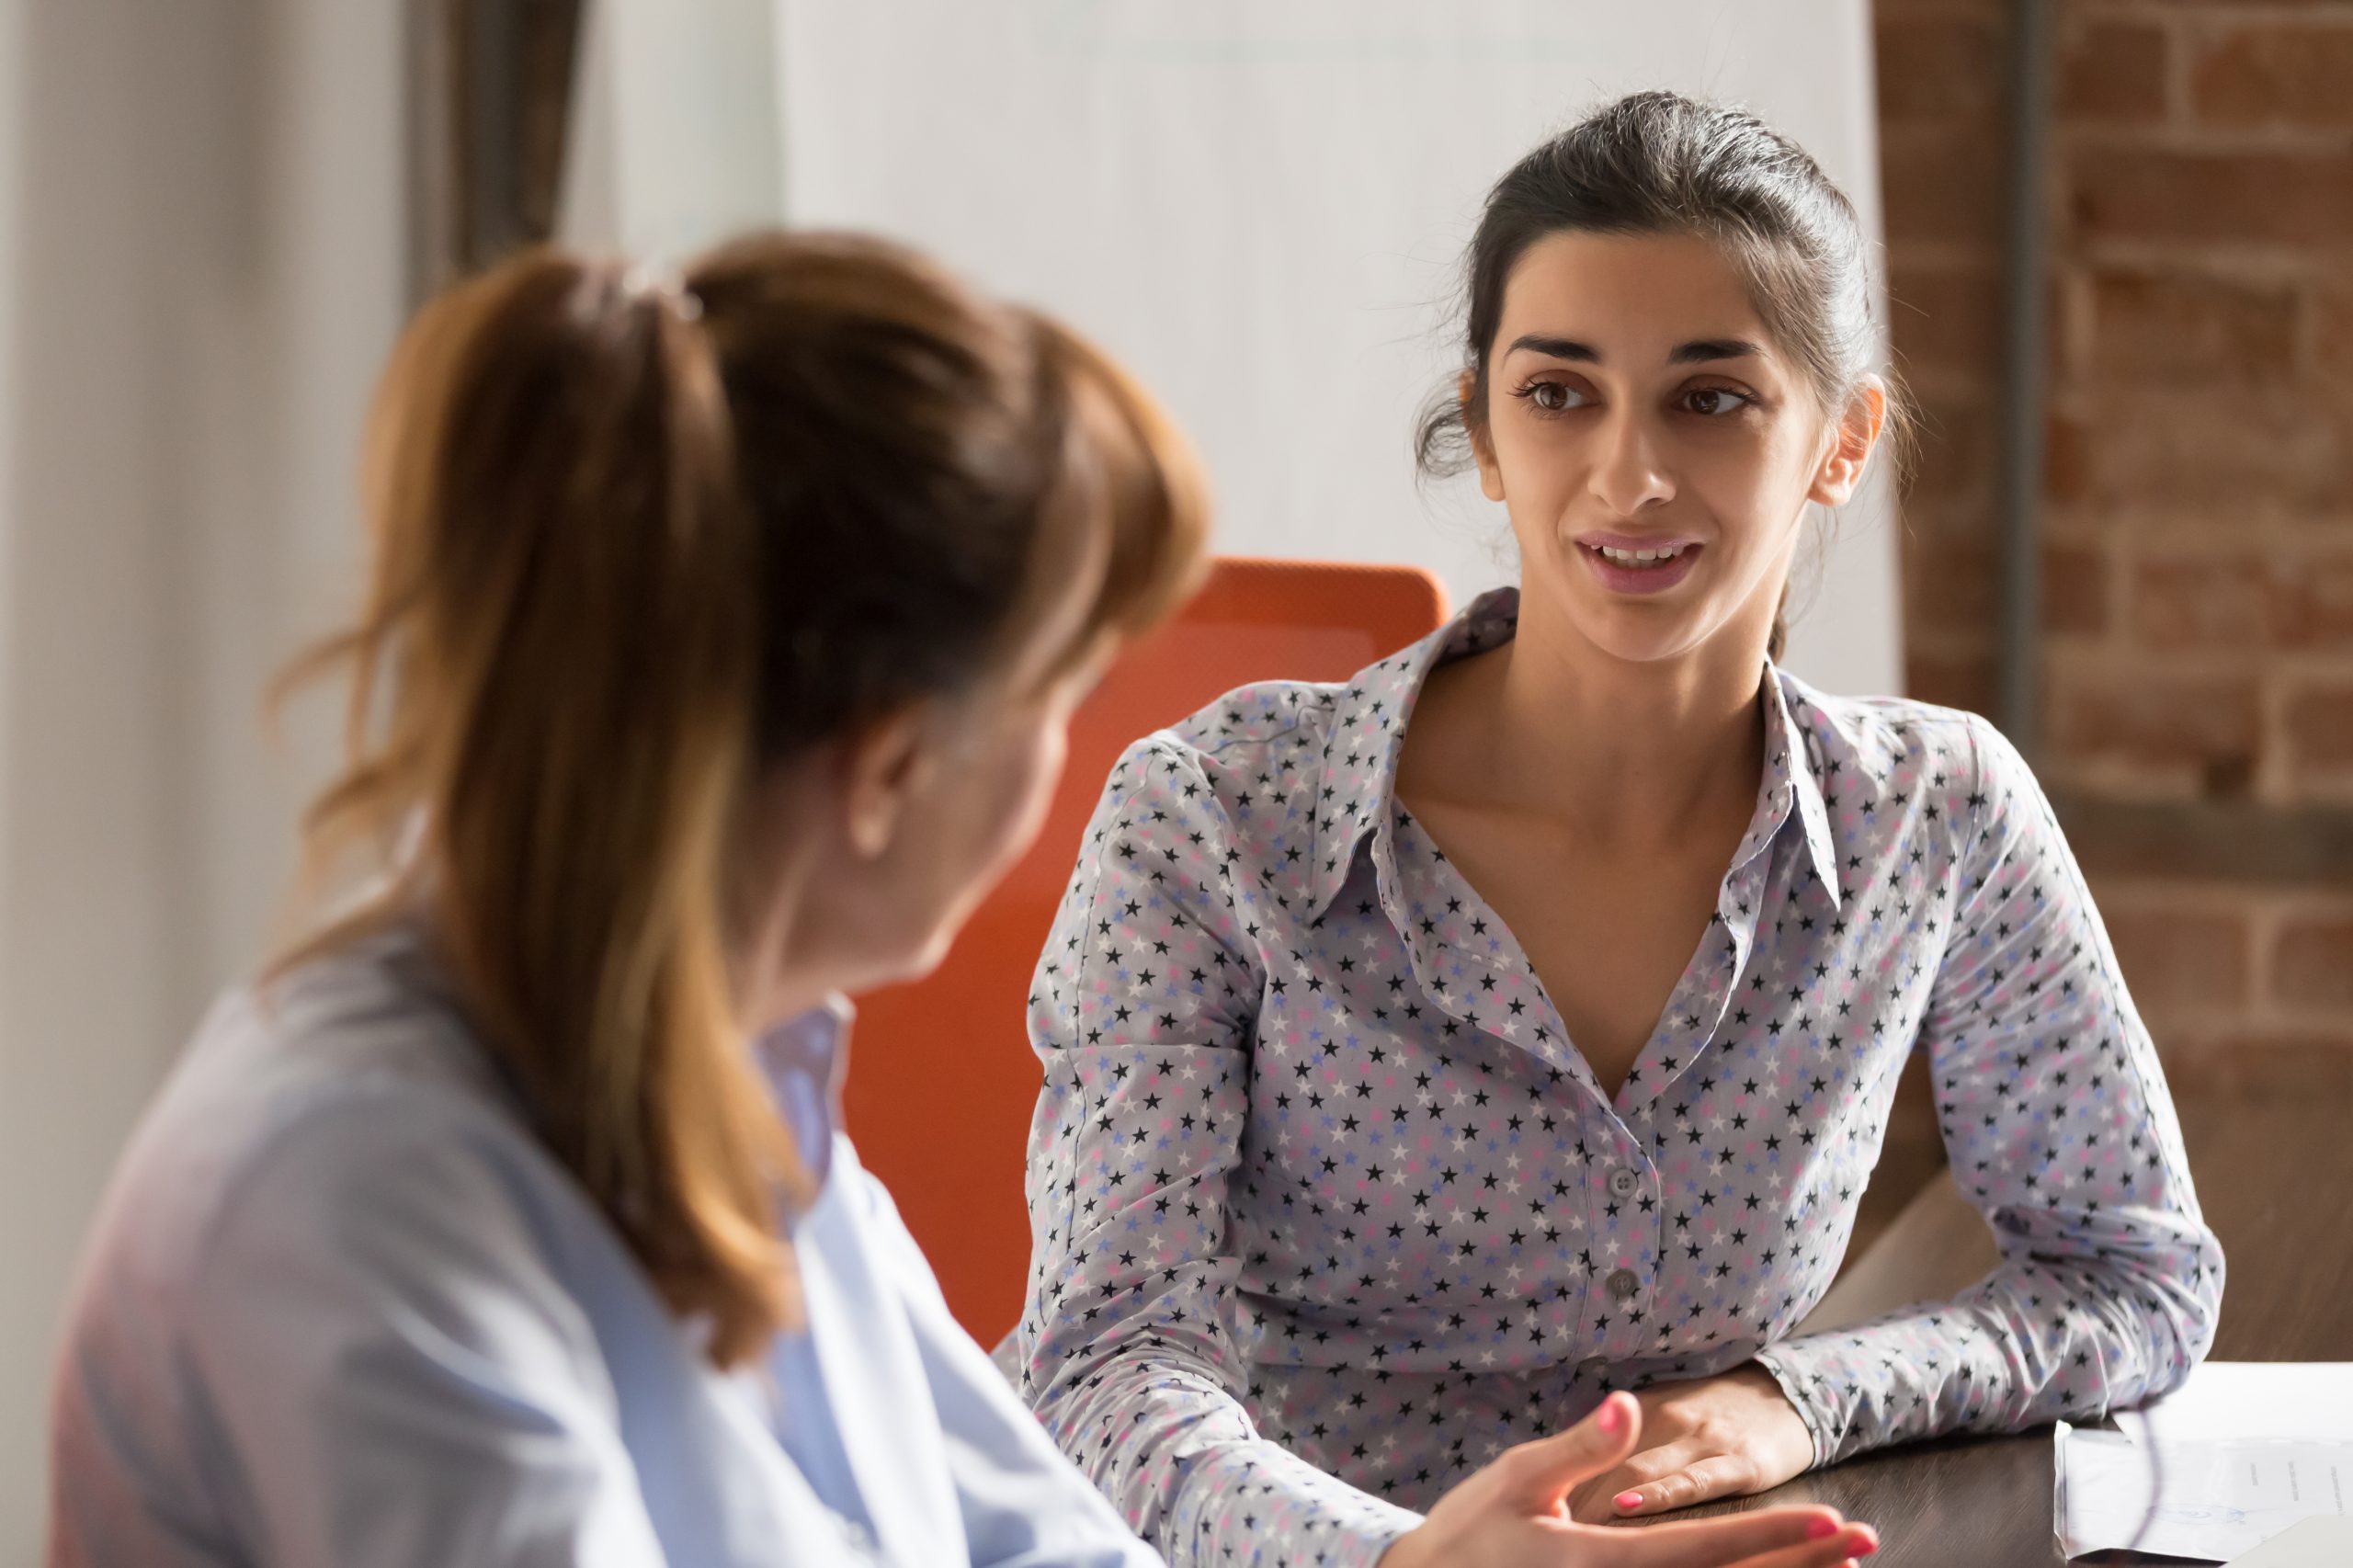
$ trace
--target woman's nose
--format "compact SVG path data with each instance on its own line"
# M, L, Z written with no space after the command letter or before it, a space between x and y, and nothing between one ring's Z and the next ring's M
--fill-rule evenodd
M1627 517L1672 498L1674 484L1654 435L1643 419L1631 414L1614 414L1599 435L1602 445L1594 466L1590 486L1595 498L1614 516Z

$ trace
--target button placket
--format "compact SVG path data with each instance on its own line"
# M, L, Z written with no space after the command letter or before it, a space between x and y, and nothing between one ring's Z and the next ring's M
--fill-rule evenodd
M1652 1283L1644 1260L1657 1257L1656 1213L1643 1214L1640 1201L1651 1179L1642 1131L1612 1114L1607 1117L1604 1142L1590 1161L1585 1189L1590 1210L1595 1257L1586 1283L1587 1322L1605 1317L1608 1324L1597 1338L1597 1358L1613 1365L1643 1351L1643 1329L1628 1322L1629 1310L1641 1310ZM1618 1244L1614 1252L1603 1250L1611 1242Z

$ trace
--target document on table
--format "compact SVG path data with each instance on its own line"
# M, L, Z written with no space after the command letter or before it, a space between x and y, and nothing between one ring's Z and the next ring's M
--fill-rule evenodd
M2353 1515L2353 1363L2217 1363L2205 1364L2174 1394L2154 1405L2115 1416L2119 1432L2088 1431L2060 1423L2054 1440L2055 1510L2063 1549L2068 1556L2113 1548L2220 1562L2245 1553L2309 1517Z

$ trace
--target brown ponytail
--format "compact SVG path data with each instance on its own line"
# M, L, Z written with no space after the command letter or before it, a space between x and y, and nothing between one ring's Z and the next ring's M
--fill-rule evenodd
M1207 512L1189 455L1149 400L1094 350L1039 318L978 299L916 258L870 241L776 235L738 243L690 269L686 291L548 251L516 259L429 304L394 353L371 427L366 479L377 539L372 587L355 626L298 665L291 679L348 665L347 767L311 810L305 841L314 878L357 849L390 871L380 893L280 960L297 962L420 903L476 1026L529 1098L540 1134L606 1214L676 1312L708 1319L714 1361L740 1363L798 1316L776 1204L806 1196L801 1165L755 1075L731 975L729 864L749 788L766 767L899 703L950 690L993 666L1079 530L1108 529L1110 549L1087 639L1135 631L1165 613L1192 581Z

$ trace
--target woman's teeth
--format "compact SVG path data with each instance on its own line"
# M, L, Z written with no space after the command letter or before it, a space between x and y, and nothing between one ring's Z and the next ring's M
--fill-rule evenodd
M1606 546L1594 547L1604 559L1614 564L1631 567L1652 566L1677 559L1686 547L1679 544L1657 549L1622 550Z

